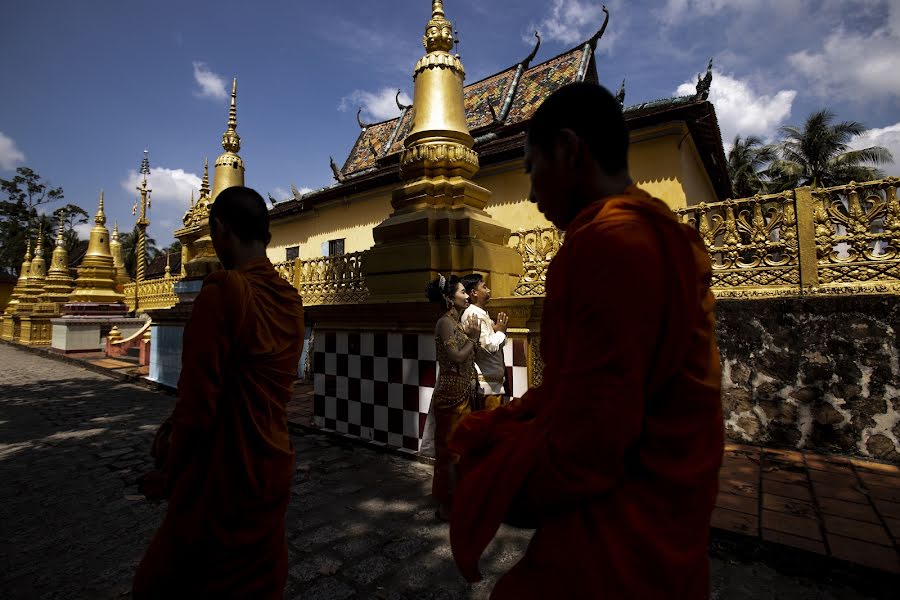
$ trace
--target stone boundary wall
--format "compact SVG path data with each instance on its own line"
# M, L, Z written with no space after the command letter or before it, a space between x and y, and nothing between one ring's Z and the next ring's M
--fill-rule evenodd
M784 298L757 300L721 300L717 301L718 337L722 359L723 379L722 393L727 435L730 440L875 458L900 464L900 354L897 341L900 330L900 297L886 295L876 296Z

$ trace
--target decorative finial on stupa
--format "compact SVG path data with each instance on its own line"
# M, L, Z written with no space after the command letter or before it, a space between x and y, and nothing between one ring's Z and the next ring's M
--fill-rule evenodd
M204 172L200 189L200 198L208 197L210 193L209 180L208 158L206 158L204 165Z
M57 232L57 236L55 242L55 246L59 247L64 246L64 230L65 218L63 213L60 213L59 218L59 226Z
M106 219L104 211L104 193L102 189L100 192L98 210L95 217L95 223L102 226L106 224Z
M432 5L432 18L428 21L423 39L423 44L428 53L439 51L444 52L450 52L453 48L455 42L452 25L445 17L442 0L433 0Z
M43 255L43 222L39 222L39 229L35 249L35 257L39 257Z
M240 137L236 131L237 120L236 119L236 78L234 78L232 88L227 129L222 138L222 146L228 152L236 153L240 151Z

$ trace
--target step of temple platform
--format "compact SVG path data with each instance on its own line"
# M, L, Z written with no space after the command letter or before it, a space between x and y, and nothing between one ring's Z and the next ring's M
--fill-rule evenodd
M797 451L727 443L720 478L720 489L712 519L713 542L742 545L744 554L748 551L763 558L789 555L791 562L808 562L822 567L822 560L834 567L851 566L888 574L900 574L900 468L893 465L859 459ZM313 419L313 385L298 382L288 410L291 426L308 430L316 429ZM317 429L343 439L350 439L345 434ZM374 443L354 440L367 445ZM408 451L397 451L409 455Z

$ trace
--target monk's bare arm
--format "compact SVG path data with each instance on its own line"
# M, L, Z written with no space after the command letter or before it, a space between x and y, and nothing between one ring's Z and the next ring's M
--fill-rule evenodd
M565 277L568 314L563 335L563 355L558 362L560 370L552 380L556 383L541 401L554 403L544 443L528 482L527 497L533 508L557 507L575 503L613 487L622 477L627 452L640 436L644 413L645 387L661 324L664 285L662 258L656 240L642 227L629 223L621 223L596 229L567 242L576 244Z

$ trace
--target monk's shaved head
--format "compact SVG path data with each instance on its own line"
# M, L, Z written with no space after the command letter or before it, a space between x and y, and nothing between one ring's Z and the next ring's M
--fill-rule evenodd
M552 148L556 136L563 130L571 130L587 145L594 159L605 172L612 175L627 171L627 159L629 136L621 106L612 94L600 85L589 83L574 83L561 88L548 97L536 111L529 126L528 143L545 149Z
M234 186L225 189L216 197L210 208L209 221L213 233L218 226L217 219L229 229L239 240L246 243L257 241L267 244L270 238L269 229L269 215L264 199L254 190L248 187Z

